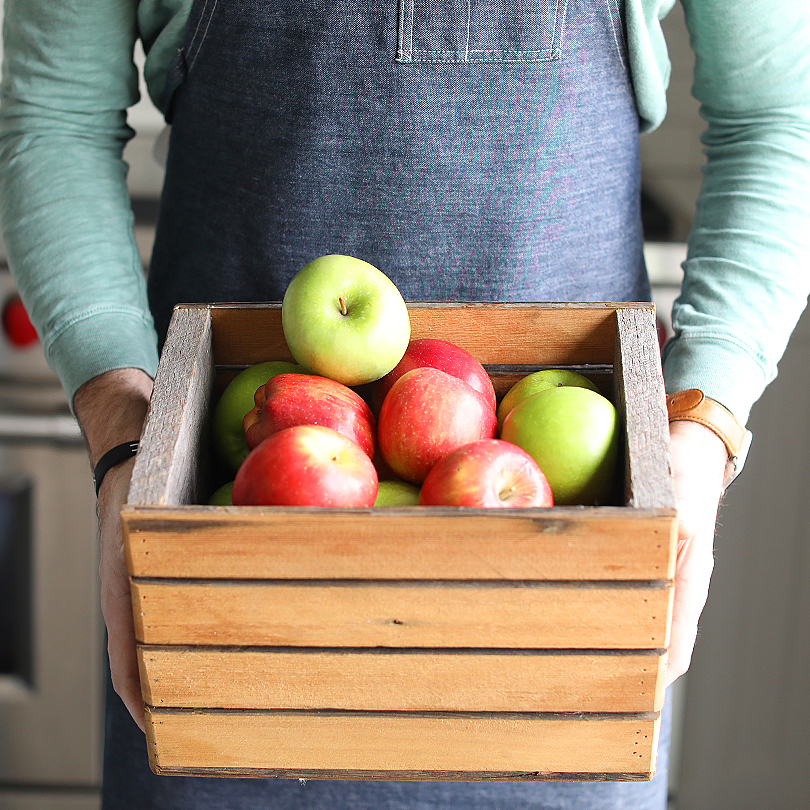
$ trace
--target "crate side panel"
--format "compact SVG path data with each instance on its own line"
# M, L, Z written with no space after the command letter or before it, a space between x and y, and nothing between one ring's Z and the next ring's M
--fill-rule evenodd
M210 307L213 331L213 349L216 363L223 365L246 365L273 360L294 361L283 334L280 303L257 304L219 304Z
M429 778L448 773L464 774L522 774L524 778L560 777L568 773L574 779L590 774L610 774L618 778L648 778L653 770L659 717L646 715L580 719L525 715L436 715L369 714L180 712L147 710L146 720L152 768L160 773L179 769L223 775L256 771L281 771L290 774L336 777L351 771L381 778Z
M432 509L349 511L328 510L191 508L183 511L137 509L124 514L128 526L127 551L132 575L143 577L346 579L660 580L672 578L670 549L673 519L668 511L643 513L629 509L560 509L520 514L475 510L466 515L442 514Z
M207 418L215 373L211 345L211 322L205 309L185 310L179 307L173 314L163 351L133 473L128 499L129 504L178 505L198 501L208 487L201 478L207 468Z
M668 419L666 414L665 393L657 338L655 317L652 311L627 309L617 311L618 337L614 371L617 406L621 411L625 430L627 468L625 502L640 508L674 508L675 501L670 468Z
M659 652L620 654L459 651L303 650L143 647L138 649L145 703L160 708L210 708L399 711L599 712L659 712L665 657Z
M137 639L145 644L310 646L319 647L389 647L655 649L667 647L667 620L671 606L671 587L601 586L597 585L497 586L485 583L394 583L186 582L138 580L132 582Z
M615 309L646 305L599 303L471 303L455 304L409 303L412 338L434 337L454 343L469 351L483 364L589 364L612 363L615 341ZM283 337L280 305L211 306L214 329L214 352L217 363L223 365L247 364L270 360L292 358Z

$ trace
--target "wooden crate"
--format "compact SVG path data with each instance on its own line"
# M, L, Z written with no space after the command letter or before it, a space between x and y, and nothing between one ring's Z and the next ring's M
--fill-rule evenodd
M151 766L157 774L346 778L502 780L645 780L654 773L672 604L676 524L668 458L668 432L653 307L643 304L413 304L410 309L413 337L440 337L464 347L486 364L501 395L521 375L542 366L569 366L588 374L615 400L623 422L624 493L614 506L494 510L437 508L361 509L203 506L214 483L208 477L209 414L218 391L239 368L268 359L289 359L278 305L188 305L175 309L123 517Z

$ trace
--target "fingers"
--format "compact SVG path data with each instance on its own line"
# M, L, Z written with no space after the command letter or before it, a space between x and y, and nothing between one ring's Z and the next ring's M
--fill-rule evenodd
M728 460L725 446L713 432L699 424L687 422L674 422L671 426L671 450L673 477L679 526L678 546L676 562L675 585L666 684L670 684L688 670L697 636L700 616L707 600L714 563L713 546L718 506L722 494L726 465Z
M129 580L125 565L120 512L127 495L129 480L134 460L113 468L105 478L100 492L99 511L101 538L101 561L100 565L102 614L107 628L109 662L113 687L141 730L145 731L143 703L136 652L136 642Z
M124 580L125 589L108 583L102 586L102 611L107 629L109 662L113 687L122 700L138 726L145 731L144 716L136 652L134 626L128 580ZM118 580L117 572L108 575L107 579Z
M699 619L706 602L714 563L713 550L714 517L704 525L703 531L680 539L676 565L676 579L666 681L667 687L687 671L690 665L693 649L697 638Z

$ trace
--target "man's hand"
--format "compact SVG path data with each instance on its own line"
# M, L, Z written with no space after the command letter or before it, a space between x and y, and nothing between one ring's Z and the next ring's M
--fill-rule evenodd
M707 598L713 565L713 544L718 506L722 495L728 462L728 454L725 446L716 434L702 425L687 421L677 421L670 423L672 466L679 525L673 616L668 663L667 686L688 670L698 630L698 621Z
M101 607L107 629L109 657L113 686L140 728L144 730L143 707L135 649L135 639L129 583L124 560L120 513L127 496L134 459L130 459L110 469L104 479L99 492ZM152 388L152 379L137 369L124 369L105 374L93 379L80 388L74 399L74 410L81 426L89 449L91 464L95 465L104 453L116 445L140 438Z

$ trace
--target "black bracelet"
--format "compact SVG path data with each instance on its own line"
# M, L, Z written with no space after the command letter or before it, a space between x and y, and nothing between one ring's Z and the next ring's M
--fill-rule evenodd
M99 460L94 469L93 476L96 495L98 497L99 490L105 476L112 467L136 455L138 451L139 445L139 441L132 441L118 445L105 453Z

